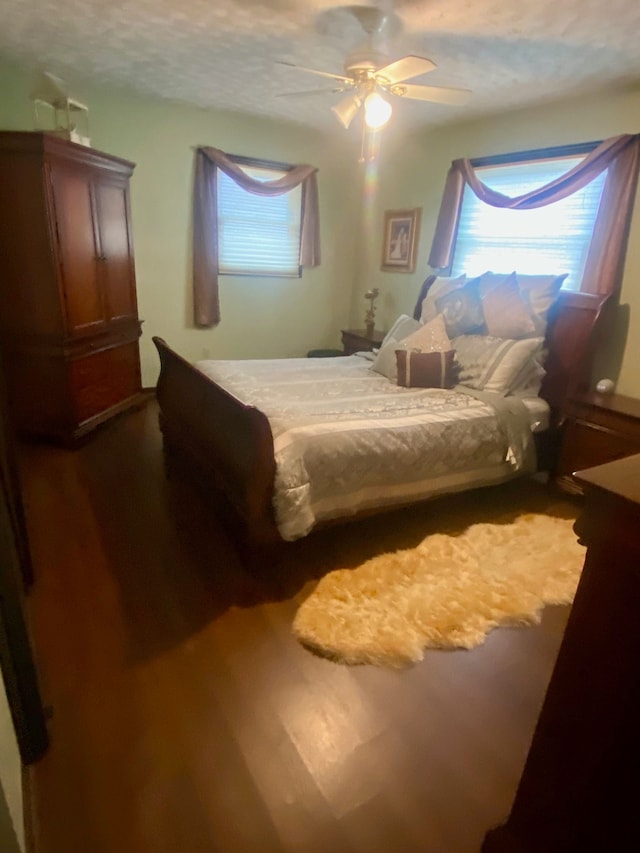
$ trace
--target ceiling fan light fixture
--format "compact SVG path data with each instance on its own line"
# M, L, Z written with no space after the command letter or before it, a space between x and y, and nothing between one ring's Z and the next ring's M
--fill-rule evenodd
M349 129L350 124L360 108L362 101L358 95L350 95L344 98L335 105L331 107L331 109L345 129Z
M372 130L377 130L382 128L386 125L390 118L392 113L392 107L390 103L383 98L378 92L373 92L366 97L364 102L365 116L365 122L367 127Z

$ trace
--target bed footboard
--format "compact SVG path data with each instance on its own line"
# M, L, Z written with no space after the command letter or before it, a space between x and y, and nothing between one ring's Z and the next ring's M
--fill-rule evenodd
M157 386L157 397L160 408L160 425L167 454L185 458L192 466L196 465L203 481L224 494L242 523L247 542L257 545L281 541L275 522L272 503L275 472L273 440L269 423L265 415L253 406L249 406L211 380L176 353L160 337L152 337L160 357L161 371Z

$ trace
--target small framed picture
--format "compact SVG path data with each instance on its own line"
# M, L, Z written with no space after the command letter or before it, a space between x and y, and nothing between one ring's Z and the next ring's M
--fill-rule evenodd
M384 226L382 260L381 269L386 271L407 272L414 272L420 222L421 208L401 210L387 210L384 215Z

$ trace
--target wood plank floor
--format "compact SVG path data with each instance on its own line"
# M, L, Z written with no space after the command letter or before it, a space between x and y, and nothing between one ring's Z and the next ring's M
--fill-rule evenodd
M52 707L50 751L30 772L38 853L439 853L478 853L484 833L508 813L567 617L567 608L547 608L539 627L495 630L482 647L474 651L428 652L423 662L406 671L344 667L309 654L292 637L289 627L298 605L337 554L376 549L376 532L385 525L402 547L402 512L329 530L290 547L279 564L268 570L245 569L209 505L187 482L165 479L154 402L142 410L115 420L76 452L34 445L21 448L21 467L36 581L27 603L44 701ZM469 496L482 510L487 499Z

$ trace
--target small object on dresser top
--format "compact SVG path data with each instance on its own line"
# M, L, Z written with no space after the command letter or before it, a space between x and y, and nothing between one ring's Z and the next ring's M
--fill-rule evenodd
M615 388L615 383L611 379L605 378L600 380L599 380L596 386L597 391L602 394L612 394Z
M365 298L371 302L365 316L365 330L368 337L370 337L374 334L375 326L375 313L376 309L375 305L375 301L379 294L379 288L372 288L365 293Z

